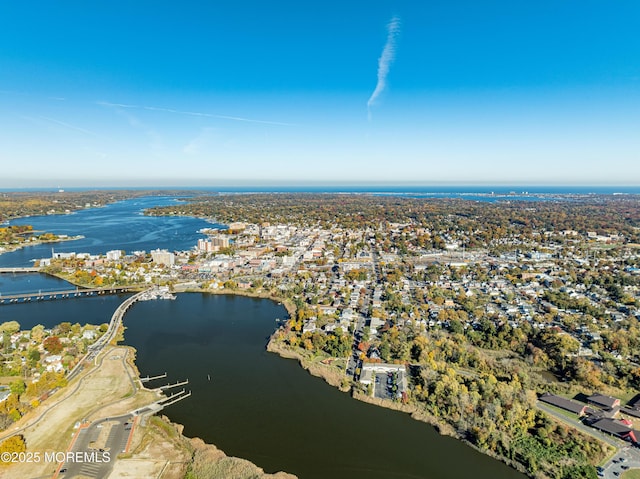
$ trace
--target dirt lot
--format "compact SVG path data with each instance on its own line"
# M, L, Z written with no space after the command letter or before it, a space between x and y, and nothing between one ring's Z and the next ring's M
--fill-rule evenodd
M77 427L81 422L125 413L157 399L156 393L145 390L134 390L134 383L137 373L129 363L129 359L134 356L133 351L126 347L109 347L98 359L98 366L83 374L62 390L57 392L13 426L13 431L25 428L22 432L26 440L28 452L39 452L42 457L46 453L67 451ZM0 467L0 477L5 478L48 476L53 473L57 465L42 461Z

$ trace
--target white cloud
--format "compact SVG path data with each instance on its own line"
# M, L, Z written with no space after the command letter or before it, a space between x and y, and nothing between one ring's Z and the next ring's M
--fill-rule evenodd
M367 107L369 119L371 119L371 107L373 106L380 95L385 90L387 83L387 78L391 64L395 59L396 41L401 26L399 17L393 16L387 26L387 39L381 55L378 61L377 84L367 103Z

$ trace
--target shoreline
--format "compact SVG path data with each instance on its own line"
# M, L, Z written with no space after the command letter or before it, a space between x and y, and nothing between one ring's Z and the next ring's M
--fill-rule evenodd
M519 472L526 474L523 466L516 462L500 456L481 450L470 442L459 432L446 423L422 411L414 405L397 403L374 398L354 389L342 371L331 365L315 361L278 342L277 333L282 329L278 328L271 335L265 347L268 352L276 354L283 358L296 360L301 367L313 376L323 379L328 385L335 387L342 392L349 393L353 399L388 409L403 412L410 415L412 419L431 425L441 436L449 436L461 441L482 454L500 461ZM297 479L297 476L281 471L272 474L266 473L258 466L246 459L228 456L214 444L208 443L198 437L191 438L183 434L184 425L172 422L166 415L160 414L149 417L157 417L164 425L158 428L170 428L176 432L180 439L181 445L193 451L192 462L197 454L225 459L240 461L249 464L259 470L260 478ZM273 295L266 291L257 291L222 289L187 288L173 293L192 293L239 296L261 299L266 299L276 302L284 307L290 317L295 316L296 308L291 302ZM140 380L140 373L135 363L137 352L133 347L120 344L131 350L133 354L127 361L136 378ZM118 341L123 340L124 330ZM146 389L143 384L141 389Z
M322 379L328 384L337 388L342 392L349 393L353 399L380 407L405 413L413 419L427 424L432 427L442 436L448 436L460 441L482 454L499 461L521 473L528 474L521 464L505 457L489 453L480 449L470 442L450 425L418 409L415 405L398 403L371 397L350 387L345 389L342 385L337 383L329 367L321 364L313 363L296 351L277 343L274 332L267 346L267 351L277 354L284 358L297 360L298 364L310 374Z
M425 423L434 428L441 436L448 436L460 441L482 454L497 460L519 472L527 475L524 466L517 462L509 459L480 449L469 441L459 432L447 423L418 409L415 405L391 402L380 399L373 398L363 393L354 390L351 385L347 385L342 381L345 377L343 371L341 379L335 376L335 369L328 365L312 361L301 354L297 351L278 343L276 336L281 328L277 328L272 334L266 346L267 351L278 355L283 358L296 360L301 367L313 376L323 379L327 384L345 393L349 393L353 399L387 409L403 412L410 415L412 419ZM205 290L191 292L203 292L215 294L225 294L267 299L278 302L284 306L290 317L295 316L296 310L295 305L289 302L265 293L222 289L209 291Z
M253 477L257 479L298 479L296 475L283 471L279 471L272 473L266 473L264 469L247 459L234 456L229 456L217 446L198 437L189 437L183 434L184 425L174 422L164 414L155 414L148 417L149 429L153 426L165 433L165 441L171 442L176 454L189 454L190 458L186 463L185 475L202 462L207 463L213 461L220 470L219 475L205 476L193 476L199 477L232 479L236 478ZM186 290L179 293L206 293L236 295L275 301L283 305L288 312L295 307L266 293L244 291L239 293L228 290L211 291L203 290ZM128 364L136 378L140 381L140 373L135 362L137 355L137 350L131 346L124 345L132 351L132 356L128 358ZM177 444L170 440L174 433L177 438ZM119 340L124 341L125 328ZM141 389L147 389L141 382ZM237 476L232 474L242 474Z
M76 236L63 238L59 239L47 240L41 240L31 241L27 243L22 243L18 245L14 245L6 247L3 246L0 251L0 255L7 253L11 253L28 247L42 245L42 244L59 243L69 241L74 241L86 238L84 235L78 235Z

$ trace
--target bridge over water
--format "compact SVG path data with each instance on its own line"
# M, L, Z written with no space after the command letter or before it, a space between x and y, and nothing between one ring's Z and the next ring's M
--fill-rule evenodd
M13 273L11 274L22 273L31 273L40 272L40 268L34 267L1 267L0 270L0 274Z
M4 295L0 295L0 305L4 305L29 302L34 301L44 301L75 298L87 296L118 294L130 292L135 287L129 286L122 287L108 287L80 289L57 291L35 292L20 294Z

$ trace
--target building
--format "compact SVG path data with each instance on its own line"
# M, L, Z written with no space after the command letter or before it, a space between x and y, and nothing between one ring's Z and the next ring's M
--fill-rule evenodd
M587 405L568 399L548 393L546 393L539 397L540 401L554 406L573 413L577 414L578 416L582 416L586 414Z
M242 231L247 227L246 223L239 222L229 223L228 228L230 233L238 233Z
M122 251L120 250L111 250L106 253L106 258L111 261L115 261L119 260L122 256Z
M219 248L214 246L211 240L199 239L197 245L197 247L198 251L205 252L215 252L219 250Z
M230 240L228 236L222 235L211 235L208 240L203 239L199 239L197 245L197 250L205 252L216 252L223 248L228 248L230 245Z
M396 373L397 377L396 380L397 390L395 394L397 398L406 398L406 391L408 390L407 369L404 364L394 364L370 362L363 362L361 370L360 381L362 384L369 385L373 385L376 379L377 375L381 374ZM374 391L374 396L376 396L375 389Z
M0 403L4 401L9 397L11 393L9 388L4 386L0 386Z
M364 384L372 384L376 373L383 373L396 372L403 377L402 378L406 383L406 366L403 364L375 363L362 362L360 382Z
M606 410L611 410L617 407L620 407L620 399L615 398L610 396L603 395L599 393L596 393L591 396L587 398L588 402L593 405Z
M591 427L615 436L638 445L638 439L640 436L640 432L631 428L631 423L627 421L621 421L608 418L603 418L597 420L591 424Z
M152 260L155 263L171 266L175 264L175 255L167 250L162 250L158 249L151 252Z

